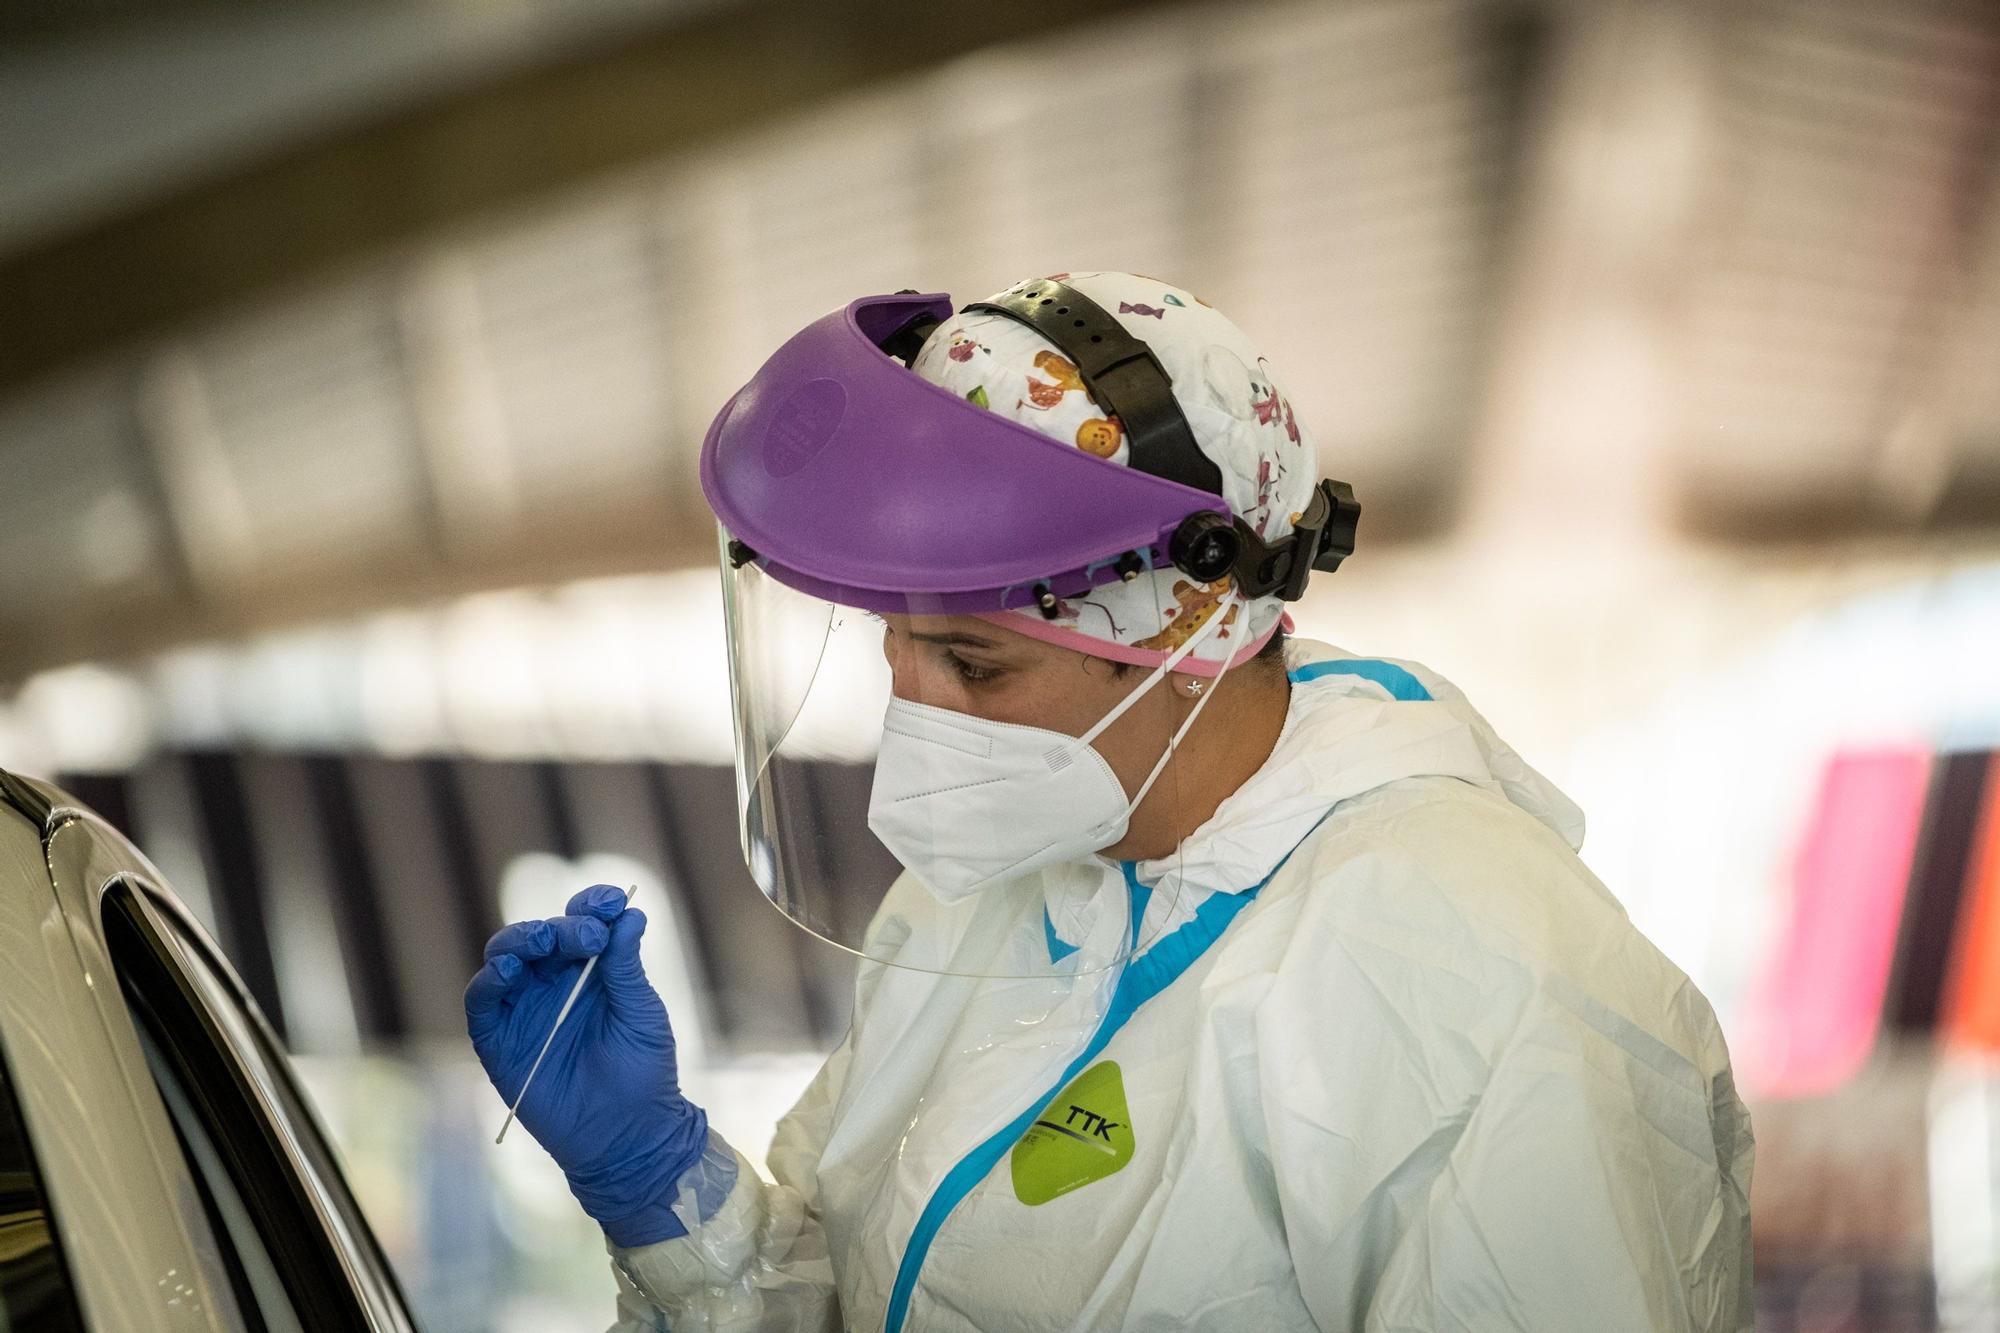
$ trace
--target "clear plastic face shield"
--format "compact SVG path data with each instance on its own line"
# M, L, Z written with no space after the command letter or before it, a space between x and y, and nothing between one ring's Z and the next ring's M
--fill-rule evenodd
M962 975L1020 977L1086 973L1115 966L1172 925L1193 772L1176 747L1222 678L1191 693L1184 677L1143 665L1120 665L968 615L901 613L876 615L798 592L754 564L724 559L725 609L735 724L740 830L745 858L761 891L794 922L830 943L885 964ZM1206 615L1167 612L1125 638L1164 650L1201 648L1232 610L1221 604ZM1063 604L1053 625L1101 610Z

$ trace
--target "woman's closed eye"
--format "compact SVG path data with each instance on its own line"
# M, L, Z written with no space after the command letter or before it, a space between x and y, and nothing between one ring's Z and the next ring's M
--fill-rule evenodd
M951 641L957 637L948 635L914 634L910 637L926 648L933 650L942 664L965 684L974 685L990 682L1005 674L1005 668L978 664L961 656L953 648ZM883 646L884 655L894 662L892 642L897 633L896 626L885 617L872 611L865 611L863 615L884 629Z
M979 666L960 657L955 653L947 649L942 654L947 664L960 678L968 683L980 683L992 680L1002 673L998 669Z

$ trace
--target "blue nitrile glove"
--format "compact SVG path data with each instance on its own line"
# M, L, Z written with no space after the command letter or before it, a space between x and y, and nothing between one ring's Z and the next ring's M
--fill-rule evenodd
M491 1081L506 1102L513 1102L587 958L603 955L545 1056L518 1111L519 1121L556 1160L578 1201L615 1244L629 1248L686 1234L686 1227L671 1210L680 1176L701 1157L707 1138L707 1116L679 1094L674 1040L665 1006L643 973L638 947L647 921L619 888L599 884L574 895L562 917L508 924L485 946L486 963L469 983L465 997L469 1037Z

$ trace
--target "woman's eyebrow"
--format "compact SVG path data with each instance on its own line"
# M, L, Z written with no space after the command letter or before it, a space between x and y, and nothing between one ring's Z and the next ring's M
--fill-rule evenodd
M972 635L956 632L936 634L913 632L906 634L908 638L915 641L953 646L965 646L981 648L990 650L999 647L997 643Z

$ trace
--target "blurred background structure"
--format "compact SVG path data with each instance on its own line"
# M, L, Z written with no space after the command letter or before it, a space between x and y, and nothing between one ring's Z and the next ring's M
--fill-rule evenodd
M750 1152L845 1026L847 963L762 905L738 861L713 533L694 476L707 419L785 334L858 294L912 287L978 298L1026 275L1100 267L1154 272L1200 291L1270 350L1336 475L1364 500L1361 552L1301 606L1300 630L1362 653L1421 659L1455 679L1592 820L1583 857L1718 1007L1756 1117L1759 1327L1802 1331L2000 1328L2000 77L2000 10L1985 2L1567 0L933 5L901 0L331 0L305 5L90 0L0 13L0 765L59 778L132 833L210 923L309 1071L375 1217L433 1331L603 1328L612 1288L596 1239L526 1135L489 1147L501 1110L465 1047L457 995L488 930L596 881L656 885L653 967L689 1045L687 1084ZM827 737L829 801L865 801L866 737Z

